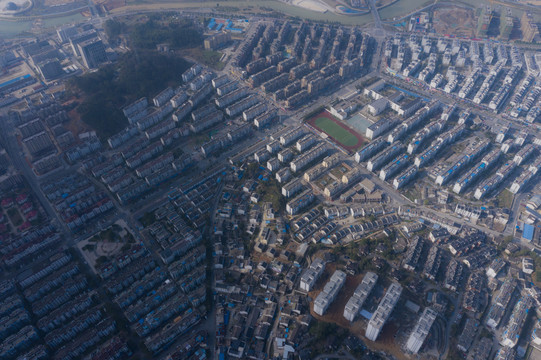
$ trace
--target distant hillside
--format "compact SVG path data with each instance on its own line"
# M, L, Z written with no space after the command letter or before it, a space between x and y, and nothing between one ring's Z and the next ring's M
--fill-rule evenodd
M158 53L154 51L143 51L139 50L124 54L116 63L102 68L96 72L77 77L70 80L68 87L76 94L80 94L81 102L77 109L83 121L97 131L100 138L105 139L118 132L128 124L122 113L121 108L133 101L143 96L151 97L155 95L166 87L179 85L181 81L181 74L192 65L182 58Z

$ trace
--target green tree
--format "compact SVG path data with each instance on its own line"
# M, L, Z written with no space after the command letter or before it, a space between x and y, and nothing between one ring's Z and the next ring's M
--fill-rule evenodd
M124 31L126 27L124 23L113 19L110 19L105 22L104 27L105 32L108 38L112 41L113 41L117 40L120 34Z
M101 256L96 259L96 265L101 265L107 262L108 261L107 257L103 256Z
M106 66L95 72L72 78L68 83L68 87L74 92L82 92L84 101L76 108L82 120L98 132L101 138L107 138L120 131L127 126L127 121L122 112L121 108L143 96L151 97L168 86L175 86L180 84L181 74L192 65L180 57L170 56L147 51L127 52L113 65Z
M309 330L309 332L319 340L323 340L329 336L333 334L335 334L338 329L337 325L333 323L329 323L322 321L315 321L312 325Z
M130 38L134 47L144 49L154 49L159 43L167 43L174 48L181 49L181 48L192 47L200 45L203 39L202 34L194 27L192 21L184 20L177 22L173 22L164 25L159 23L153 19L151 19L145 23L135 25L130 32Z

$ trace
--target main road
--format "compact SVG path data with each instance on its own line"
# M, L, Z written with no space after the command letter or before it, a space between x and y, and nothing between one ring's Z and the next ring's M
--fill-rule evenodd
M382 30L382 23L380 18L379 13L376 6L376 0L370 0L369 4L372 15L374 19L374 24L376 28L377 29ZM382 34L384 35L383 31Z
M72 236L65 225L60 219L42 192L36 176L30 166L23 154L22 150L17 142L15 131L15 125L5 113L4 116L0 116L0 139L7 152L14 167L19 170L27 182L51 221L66 239Z

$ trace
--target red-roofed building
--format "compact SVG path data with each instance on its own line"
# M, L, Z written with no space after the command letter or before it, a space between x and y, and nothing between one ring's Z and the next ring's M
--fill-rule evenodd
M33 206L32 203L28 202L26 203L25 203L20 206L20 210L25 214L33 210Z
M19 194L16 198L16 203L20 205L25 203L28 199L28 195L24 193L23 194Z
M5 198L1 201L0 205L1 203L2 208L9 208L14 205L14 202L12 198Z
M38 212L35 210L33 210L29 212L26 217L27 221L33 221L37 219L38 217Z
M28 221L27 221L22 224L22 225L18 227L18 231L21 232L22 232L30 228L31 227L31 223Z

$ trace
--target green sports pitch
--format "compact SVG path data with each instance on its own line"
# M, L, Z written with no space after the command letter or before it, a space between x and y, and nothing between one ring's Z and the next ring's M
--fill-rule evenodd
M308 123L320 131L326 134L337 143L349 151L358 149L362 144L364 142L362 137L354 131L332 117L333 116L326 111L315 116L308 120Z

